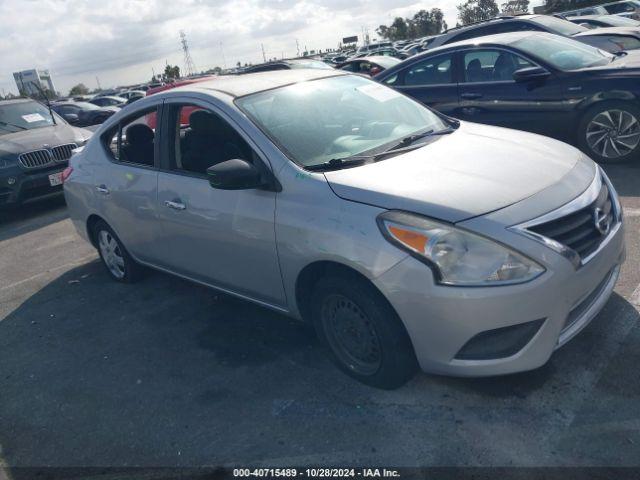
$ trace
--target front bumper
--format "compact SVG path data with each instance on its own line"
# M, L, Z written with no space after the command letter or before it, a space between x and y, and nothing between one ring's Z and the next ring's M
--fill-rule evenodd
M401 318L412 341L419 364L424 371L457 376L485 376L506 374L534 369L546 363L553 352L583 329L600 311L612 293L624 255L624 229L621 222L596 256L578 269L560 255L553 253L547 259L554 257L552 268L536 279L528 283L510 286L473 288L442 286L435 283L430 269L413 257L408 257L375 280L378 287L385 295ZM456 358L463 347L476 335L492 330L531 322L543 319L542 324L526 345L514 354L507 357L484 360L469 360Z
M24 170L17 165L0 169L0 207L27 203L45 198L62 194L62 185L51 186L49 180L49 175L61 172L66 168L68 162L62 162L50 167L31 171ZM14 180L13 184L10 179Z

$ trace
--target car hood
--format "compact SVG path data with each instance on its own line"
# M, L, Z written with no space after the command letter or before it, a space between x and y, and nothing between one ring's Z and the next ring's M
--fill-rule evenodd
M58 123L57 125L16 132L8 134L0 135L0 155L17 155L29 151L50 147L63 144L72 143L78 143L90 138L92 132L86 130L73 127L67 124Z
M334 193L344 199L388 209L395 209L413 212L454 223L504 208L532 196L553 185L570 172L583 156L577 149L558 141L529 133L477 124L463 122L454 133L436 138L434 142L416 150L368 165L324 173Z

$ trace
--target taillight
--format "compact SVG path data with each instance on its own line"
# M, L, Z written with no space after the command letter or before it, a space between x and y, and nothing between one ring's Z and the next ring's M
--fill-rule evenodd
M61 178L63 183L68 179L73 171L73 169L70 165L63 170Z

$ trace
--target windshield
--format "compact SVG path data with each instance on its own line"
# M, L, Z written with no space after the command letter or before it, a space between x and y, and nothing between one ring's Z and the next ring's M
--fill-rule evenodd
M28 102L6 103L7 104L0 103L0 135L18 132L18 131L29 130L54 125L51 116L47 107L35 101L26 101Z
M534 57L540 58L552 66L561 70L572 70L594 66L603 65L611 62L613 56L604 51L571 39L547 34L537 34L528 36L514 42L513 46Z
M346 75L304 82L254 94L238 99L236 103L292 160L305 167L322 164L334 159L342 159L357 155L397 141L418 131L431 130L438 131L447 129L448 125L427 108L389 88L358 76Z
M582 26L578 25L566 20L551 16L538 16L530 19L532 22L537 23L545 27L554 33L567 36L571 36L581 32L587 31L588 29Z

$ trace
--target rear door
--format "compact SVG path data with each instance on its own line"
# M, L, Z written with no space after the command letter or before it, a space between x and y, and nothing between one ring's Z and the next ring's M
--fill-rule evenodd
M135 258L147 263L157 263L161 257L161 247L158 241L159 226L157 220L158 144L155 131L146 124L148 117L161 114L161 104L129 115L116 126L104 134L102 138L106 160L95 169L94 178L95 193L99 213L115 231L127 249Z
M565 129L568 118L563 99L562 82L553 74L546 79L524 82L516 82L512 74L519 69L537 66L534 62L506 49L489 47L466 49L459 52L461 78L459 86L460 104L455 116L470 121L530 131L537 133L554 136Z
M455 65L453 52L446 52L415 61L384 80L382 82L414 98L424 104L446 114L453 114L459 104Z

